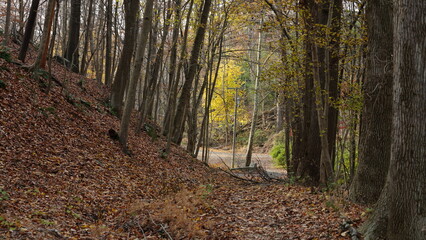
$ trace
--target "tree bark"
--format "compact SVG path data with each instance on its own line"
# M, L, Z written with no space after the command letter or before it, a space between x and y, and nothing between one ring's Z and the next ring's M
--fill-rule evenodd
M39 5L40 0L33 0L31 6L29 15L25 28L25 32L22 45L21 46L18 59L25 63L25 59L28 48L31 38L36 22L37 13Z
M260 62L262 46L262 30L261 28L263 24L263 19L261 19L259 29L258 44L257 48L256 65L256 71L254 91L253 110L250 130L247 148L245 165L246 167L250 166L252 159L253 146L254 136L256 128L257 119L258 107L258 103L259 85L261 70Z
M152 23L152 18L153 6L154 0L147 0L144 13L142 27L139 38L139 42L134 65L132 71L131 78L129 84L128 95L126 99L125 105L122 118L120 125L119 139L124 149L127 149L128 128L129 128L131 113L133 109L135 101L136 93L136 88L138 80L140 76L143 61L147 42Z
M392 42L393 37L392 18L392 1L388 0L379 0L377 1L369 1L366 9L369 52L367 58L366 80L363 87L364 93L364 102L361 122L359 152L359 165L353 182L350 191L350 197L354 202L368 204L374 204L378 199L385 183L390 159L392 123L392 51L393 47Z
M79 67L79 49L78 51L79 43L80 26L81 6L81 0L73 0L71 4L71 16L69 24L69 33L67 49L66 49L64 57L68 60L70 61L72 71L77 73L79 70L78 65Z
M39 48L37 57L34 63L31 67L31 69L36 70L40 68L45 66L49 43L51 27L52 25L54 14L55 4L56 0L49 0L47 7L45 19L43 29L43 33Z
M11 0L7 0L6 11L6 19L4 31L4 44L6 47L9 43L10 34L11 16L11 6L12 2Z
M205 0L200 20L200 23L197 30L192 51L191 52L191 56L189 61L189 65L184 84L182 88L182 92L179 101L175 117L174 118L174 130L173 139L175 143L180 143L182 136L184 127L185 119L185 113L189 103L192 86L193 81L197 71L198 64L198 60L204 37L208 18L212 1L210 0Z
M92 14L93 4L93 0L89 0L89 7L87 17L85 37L85 41L84 43L82 59L81 63L80 74L85 75L86 75L86 59L88 52L88 48L91 37L91 32Z
M121 115L122 108L125 89L127 85L130 74L130 66L134 49L135 43L135 39L136 25L137 14L139 10L139 0L124 0L125 16L125 33L124 38L123 49L120 57L120 61L118 67L112 87L111 94L111 106L113 110L119 115Z
M112 41L112 0L107 0L106 17L106 38L105 59L105 84L109 86L111 85L111 61Z
M389 177L389 209L388 240L426 240L426 125L425 121L426 105L426 22L425 23L426 2L413 0L398 0L395 5L394 24L394 49L393 54L394 60L393 103L392 144Z

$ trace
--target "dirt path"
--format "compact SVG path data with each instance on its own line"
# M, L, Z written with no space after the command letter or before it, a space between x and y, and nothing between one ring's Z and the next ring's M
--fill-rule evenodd
M271 176L276 177L282 178L286 175L286 171L282 168L276 167L273 162L272 158L269 154L261 153L253 153L252 162L257 164L261 166L271 174ZM225 162L227 166L231 167L232 163L232 151L217 149L210 149L209 165L215 167L219 167L223 166L223 162ZM237 152L235 159L235 167L243 167L245 164L245 152ZM201 154L199 154L198 159L201 159Z

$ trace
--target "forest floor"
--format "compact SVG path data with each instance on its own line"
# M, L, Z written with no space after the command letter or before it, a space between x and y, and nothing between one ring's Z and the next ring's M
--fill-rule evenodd
M263 182L256 183L240 180L221 170L209 167L189 155L181 147L173 145L171 153L165 158L160 157L165 145L164 138L151 139L146 132L135 134L132 127L129 138L130 157L123 153L117 141L112 140L107 134L109 129L118 130L119 120L110 111L107 104L109 90L95 81L70 72L60 65L53 62L52 74L55 78L50 89L46 74L29 72L19 64L0 59L0 239L350 239L349 234L340 226L343 222L351 220L355 226L363 221L363 208L346 202L343 191L322 192L317 189L291 184L287 181ZM35 53L30 51L27 62L33 62ZM17 45L11 51L14 62L17 50Z

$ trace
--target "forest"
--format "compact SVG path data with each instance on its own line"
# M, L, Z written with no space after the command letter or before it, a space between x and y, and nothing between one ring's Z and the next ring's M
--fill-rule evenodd
M425 240L426 234L426 1L409 0L56 0L1 0L0 5L0 239L314 239Z

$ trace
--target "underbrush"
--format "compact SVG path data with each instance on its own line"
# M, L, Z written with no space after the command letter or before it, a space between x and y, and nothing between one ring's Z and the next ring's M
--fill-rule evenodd
M142 237L153 236L170 239L203 239L211 234L213 223L200 221L204 213L215 210L209 203L209 196L213 190L213 185L202 185L202 186L195 190L184 189L161 200L145 200L138 201L129 206L121 217L122 221L117 225L117 228Z

